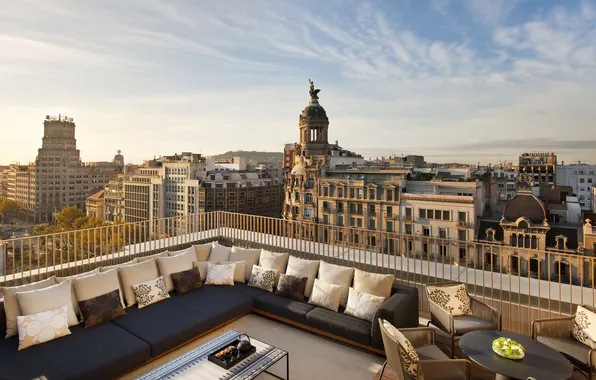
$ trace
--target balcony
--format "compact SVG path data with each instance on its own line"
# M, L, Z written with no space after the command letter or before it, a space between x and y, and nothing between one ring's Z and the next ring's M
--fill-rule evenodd
M101 266L113 265L167 250L174 251L198 243L217 241L227 246L235 245L288 253L301 258L320 259L341 265L361 268L367 271L394 274L397 283L416 287L420 293L419 308L424 325L429 310L424 291L425 284L448 280L466 283L470 294L500 310L502 314L504 330L528 334L532 320L537 317L554 317L571 314L577 304L595 305L594 273L588 270L596 265L596 258L534 250L519 250L516 270L510 268L508 247L376 231L222 212L211 212L180 217L106 226L97 228L0 241L1 272L0 286L11 286L40 280L53 275L66 276L82 273ZM294 359L294 379L334 377L345 379L372 379L382 363L382 358L336 344L285 325L250 314L224 327L247 332L279 346L291 348ZM155 366L195 347L199 343L193 342L170 353L149 366ZM375 246L365 236L356 243L349 243L347 237L356 232L375 236ZM571 266L570 271L555 271L550 263L560 261L563 256ZM536 255L543 258L531 267L539 276L527 276L530 262ZM203 342L221 333L221 328L198 341ZM127 378L147 372L148 367L138 369Z
M467 221L463 220L458 220L456 223L457 227L460 228L469 228L469 223Z

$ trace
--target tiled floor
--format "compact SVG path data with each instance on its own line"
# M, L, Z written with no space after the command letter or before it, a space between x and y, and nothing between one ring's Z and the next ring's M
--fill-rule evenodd
M247 334L270 344L286 350L290 353L290 379L305 380L329 379L334 380L366 380L373 379L384 361L382 357L373 355L329 340L281 323L250 314L239 319L222 328L207 335L177 350L122 378L122 380L133 379L187 352L229 330L236 330ZM285 359L281 361L272 367L271 372L285 378ZM269 380L275 378L264 373L259 379Z

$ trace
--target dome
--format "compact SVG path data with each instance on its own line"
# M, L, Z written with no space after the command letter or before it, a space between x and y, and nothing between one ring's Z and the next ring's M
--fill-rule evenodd
M542 202L530 192L519 192L506 204L503 214L504 218L509 221L515 221L521 217L528 218L532 223L539 224L547 219L546 210Z
M303 111L301 115L303 117L318 117L327 119L326 111L325 111L323 107L318 104L318 101L317 104L312 104L314 103L309 104Z

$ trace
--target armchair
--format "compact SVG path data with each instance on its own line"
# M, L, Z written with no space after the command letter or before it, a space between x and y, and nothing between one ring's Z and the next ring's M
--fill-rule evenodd
M479 330L501 330L501 315L499 311L492 307L470 296L466 289L465 293L470 301L470 311L465 315L455 316L448 310L432 300L430 296L428 298L430 309L431 318L427 325L427 328L431 323L435 326L446 333L451 337L451 354L454 358L455 350L455 341L467 332ZM463 284L456 282L443 282L443 283L428 284L435 288L449 288ZM427 296L430 294L427 286Z
M379 318L378 322L380 326L384 347L387 358L380 373L379 379L382 379L383 373L388 364L395 371L399 380L408 380L413 378L411 371L415 366L416 377L428 380L470 380L471 366L467 360L461 359L451 359L435 345L435 331L431 328L408 328L398 330L386 321ZM403 355L408 350L407 345L413 346L415 352L413 360L404 360Z
M567 317L540 319L534 320L531 326L532 338L558 351L562 354L579 370L587 373L589 379L592 379L592 374L596 372L596 342L584 335L583 343L576 339L573 334L575 315ZM583 305L583 307L593 312L596 312L596 308Z

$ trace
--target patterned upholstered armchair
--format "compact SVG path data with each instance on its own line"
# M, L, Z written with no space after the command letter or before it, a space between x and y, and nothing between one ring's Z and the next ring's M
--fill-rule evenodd
M396 372L398 380L409 380L415 377L427 380L470 380L471 364L466 359L451 359L435 345L435 330L429 327L397 329L386 321L379 319L380 328L387 360L384 364L379 376L381 380L387 364Z
M586 335L582 330L582 323L587 320L582 314L581 308L587 309L589 312L596 313L596 308L584 305L578 308L577 314L567 317L540 319L534 320L531 327L532 333L532 338L558 351L566 357L578 369L587 373L589 379L592 379L592 375L596 373L596 342Z
M454 282L443 282L441 283L429 284L426 288L430 309L431 319L427 325L429 327L431 323L446 333L451 337L451 353L453 358L455 351L455 340L468 332L479 330L501 330L501 315L499 311L480 301L470 296L467 292L465 284Z

